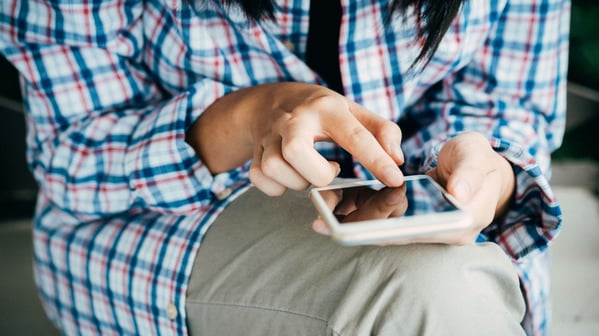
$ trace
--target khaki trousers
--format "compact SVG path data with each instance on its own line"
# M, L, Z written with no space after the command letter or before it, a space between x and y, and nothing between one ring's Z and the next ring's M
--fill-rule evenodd
M510 261L497 245L489 243L459 247L433 244L418 244L403 246L375 246L343 247L328 238L311 231L311 221L317 216L306 193L289 191L282 197L271 198L254 189L250 189L225 210L209 230L199 250L192 272L187 295L187 322L191 335L283 335L518 335L525 334L519 324L524 315L525 305L517 275Z

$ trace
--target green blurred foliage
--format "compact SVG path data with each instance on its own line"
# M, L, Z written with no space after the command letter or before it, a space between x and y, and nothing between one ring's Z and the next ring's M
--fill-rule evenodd
M581 160L592 160L599 163L599 151L596 146L598 138L597 133L597 129L599 129L599 117L594 117L584 123L566 131L563 141L562 146L551 155L554 160L570 160L574 159Z
M572 0L570 46L569 79L577 83L599 90L599 2L596 0Z

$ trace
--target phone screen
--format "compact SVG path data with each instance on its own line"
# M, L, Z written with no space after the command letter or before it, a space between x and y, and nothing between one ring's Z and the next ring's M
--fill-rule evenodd
M378 182L368 185L353 186L344 188L318 191L322 198L336 205L333 212L340 224L361 221L392 218L396 218L454 211L459 209L445 195L438 185L429 178L418 178L416 179L407 179L401 187L388 187Z

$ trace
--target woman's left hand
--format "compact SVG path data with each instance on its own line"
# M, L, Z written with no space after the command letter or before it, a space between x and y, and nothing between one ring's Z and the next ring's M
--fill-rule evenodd
M501 216L509 206L515 187L515 178L512 167L508 161L493 150L486 138L479 133L467 132L459 135L444 144L439 154L437 167L426 172L440 184L462 204L471 214L474 221L472 230L464 233L457 237L453 236L451 244L461 245L473 242L478 234L492 222L494 218Z

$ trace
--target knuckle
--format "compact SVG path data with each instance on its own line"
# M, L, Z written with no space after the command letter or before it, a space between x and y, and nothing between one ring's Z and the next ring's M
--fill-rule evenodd
M252 165L249 170L249 178L251 182L255 185L259 184L262 179L263 181L263 175L260 169L261 168L255 167L252 163Z
M304 149L304 144L302 140L298 138L293 138L285 140L281 147L283 158L287 160L294 159L300 156Z
M371 134L366 128L361 125L355 125L357 126L353 126L346 130L347 135L355 142L360 142L371 136Z
M316 106L324 108L337 108L341 105L343 105L347 106L347 105L342 97L338 95L334 94L324 94L315 97L310 101L310 105Z
M270 156L268 157L264 157L262 160L261 164L262 172L267 176L276 176L279 174L280 168L282 164L282 160L279 158L274 156Z
M285 126L281 127L284 133L297 128L301 128L305 121L307 117L307 113L308 109L300 106L295 109L292 113L287 115L281 122Z
M344 97L336 93L332 94L328 93L315 95L306 100L292 109L290 115L293 117L298 117L320 115L320 116L339 113L350 113L349 105Z
M285 122L288 123L293 122L297 122L298 118L307 114L312 110L308 104L304 103L302 103L292 108L287 115Z
M286 188L285 187L274 182L269 180L259 169L254 169L250 168L249 177L254 186L260 190L265 194L272 197L281 195L285 192Z
M352 126L345 130L344 133L348 143L349 148L365 148L367 145L372 143L373 136L367 129L360 125L355 125L357 126ZM364 150L361 154L361 160L364 165L369 166L376 164L377 160L377 152L373 150L365 152Z
M397 136L401 137L402 132L401 131L400 126L393 122L383 122L379 128L378 132L383 135L396 136L397 138Z

